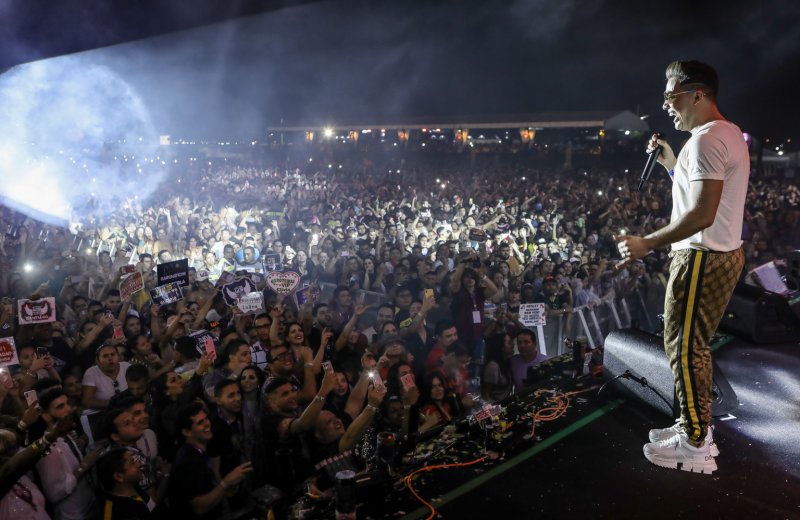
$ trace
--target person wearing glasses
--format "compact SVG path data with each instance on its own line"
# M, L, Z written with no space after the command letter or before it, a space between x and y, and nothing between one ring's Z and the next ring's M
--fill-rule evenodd
M84 374L82 381L82 387L83 395L82 402L85 409L101 410L107 408L112 397L127 389L127 382L125 378L126 371L130 365L128 362L121 361L116 346L112 344L104 344L98 348L95 354L96 364L88 368Z
M664 346L671 365L680 406L680 418L673 426L649 431L649 442L643 448L645 457L655 465L709 474L718 469L715 460L718 450L713 442L711 420L712 390L712 365L709 343L719 323L744 266L744 256L741 246L743 216L749 177L749 153L741 130L723 117L717 106L718 76L711 66L695 61L675 61L667 67L663 108L672 119L676 130L690 132L691 136L676 157L667 141L654 134L647 150L664 147L658 162L665 168L672 182L672 211L670 223L644 237L632 236L617 236L619 250L624 259L623 266L648 254L655 249L671 245L670 275L666 290L664 320Z

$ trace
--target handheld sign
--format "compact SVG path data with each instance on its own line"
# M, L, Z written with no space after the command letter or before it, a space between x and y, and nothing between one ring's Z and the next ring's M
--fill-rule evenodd
M120 297L124 301L134 294L144 289L143 277L140 272L135 272L122 279L119 285Z
M35 300L23 299L18 301L18 321L20 325L26 325L40 323L50 323L56 321L56 306L54 297L46 297Z
M175 283L165 284L150 291L150 295L153 303L160 305L167 305L183 299L183 295L179 285Z
M265 312L263 296L261 292L251 292L240 297L236 305L243 314L259 314Z
M285 272L270 272L267 277L267 285L274 291L279 294L289 294L300 284L300 276L297 272L291 271L287 271Z
M18 365L19 363L15 342L13 337L6 337L4 338L0 338L0 367L3 367L11 365Z
M519 322L528 327L545 326L545 303L527 303L520 305L519 314Z
M283 266L281 260L280 254L266 254L263 259L264 272L268 272L283 271Z
M256 284L251 279L243 277L233 282L222 286L222 292L224 300L229 307L232 307L236 305L240 298L247 294L257 292Z
M189 269L188 258L156 265L157 275L157 282L159 286L168 284L169 283L176 283L181 286L185 285L189 285Z

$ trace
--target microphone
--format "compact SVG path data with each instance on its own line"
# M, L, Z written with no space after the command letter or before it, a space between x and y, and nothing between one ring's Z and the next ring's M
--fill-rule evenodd
M640 179L637 189L637 191L641 191L644 184L649 178L652 172L663 149L663 145L657 145L653 151L649 153L648 158Z

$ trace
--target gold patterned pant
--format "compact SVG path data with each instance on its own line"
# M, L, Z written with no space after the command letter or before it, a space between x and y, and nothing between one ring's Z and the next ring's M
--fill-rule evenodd
M709 343L719 324L744 266L744 255L741 249L725 253L688 249L671 252L670 276L666 289L664 323L664 346L673 373L681 414L681 425L693 442L702 442L711 419L712 391L712 363Z

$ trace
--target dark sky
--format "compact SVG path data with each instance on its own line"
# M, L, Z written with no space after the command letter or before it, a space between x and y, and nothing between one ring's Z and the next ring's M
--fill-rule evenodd
M256 137L280 119L303 122L374 121L400 116L628 109L650 115L653 129L669 129L670 122L659 108L666 64L677 58L705 60L719 69L721 80L719 103L723 114L756 136L800 141L800 103L797 92L800 64L800 1L692 1L647 2L586 0L534 1L451 1L433 2L327 1L280 8L224 22L87 52L76 63L106 64L140 93L160 132L191 137ZM135 15L119 12L115 2L82 2L103 7L68 12L38 11L23 1L0 0L0 14L6 29L0 29L0 67L200 24L216 19L263 10L265 2L222 2L229 10L177 7L175 2L141 2L151 9Z

